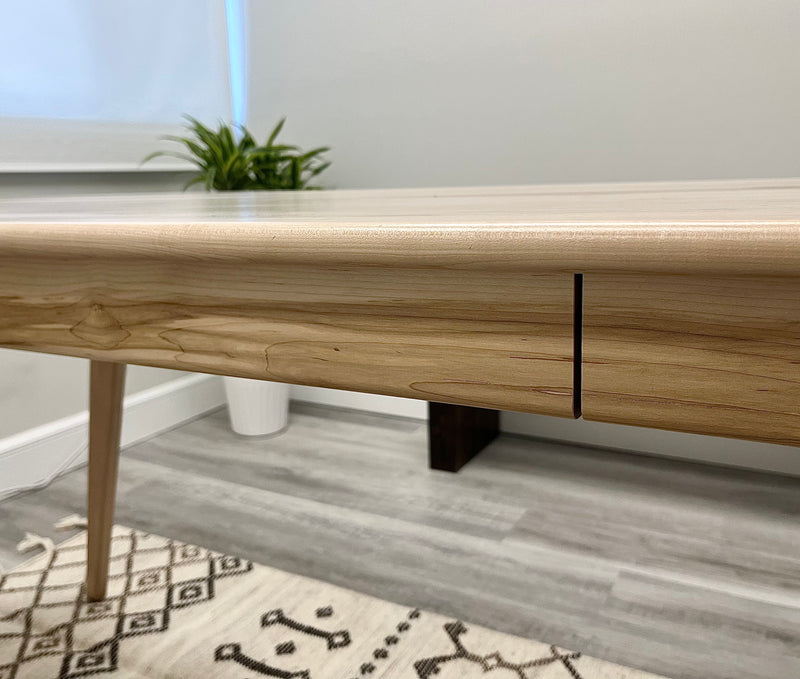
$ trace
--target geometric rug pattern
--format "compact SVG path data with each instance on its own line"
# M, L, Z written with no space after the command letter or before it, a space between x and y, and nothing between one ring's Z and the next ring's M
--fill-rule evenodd
M0 679L258 679L265 677L286 679L658 679L653 675L609 663L558 647L497 632L416 609L412 609L231 556L117 525L113 534L108 597L102 602L86 603L84 588L86 532L56 546L49 540L29 535L23 547L38 547L42 553L0 577Z

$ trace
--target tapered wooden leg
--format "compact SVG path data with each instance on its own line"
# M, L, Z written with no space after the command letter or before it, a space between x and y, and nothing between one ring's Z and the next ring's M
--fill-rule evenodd
M481 408L429 402L429 454L430 468L438 470L457 472L499 434L499 411Z
M88 601L104 600L106 592L116 490L125 374L126 364L91 361L88 493L88 545L86 590Z

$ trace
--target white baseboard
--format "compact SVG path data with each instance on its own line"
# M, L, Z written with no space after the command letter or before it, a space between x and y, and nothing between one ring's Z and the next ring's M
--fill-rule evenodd
M23 488L36 485L56 474L86 463L88 410L80 413L48 423L0 440L0 498ZM225 403L221 379L215 376L200 374L191 374L125 397L121 443L123 447L139 442L219 407Z
M520 413L504 412L501 416L501 430L507 433L544 438L582 445L596 446L650 455L791 475L800 476L800 448L764 443L622 425Z
M504 412L501 416L501 430L506 433L543 438L578 444L726 466L800 476L800 448L771 444L596 422L522 413ZM294 400L427 420L427 407L424 401L293 385L290 397Z
M427 419L427 402L414 399L404 398L315 387L292 385L290 395L292 400L372 412L383 414L420 419Z
M800 476L800 448L569 419L507 412L501 415L501 428L504 432L688 460ZM88 412L85 411L0 440L0 499L14 489L33 486L57 473L86 463ZM225 401L221 379L211 375L192 374L125 397L122 437L122 447L139 442L224 405ZM417 400L302 386L292 386L290 397L294 400L427 420L427 402Z

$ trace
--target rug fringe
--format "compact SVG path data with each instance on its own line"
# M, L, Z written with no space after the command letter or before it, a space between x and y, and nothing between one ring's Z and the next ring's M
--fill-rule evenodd
M55 550L55 545L52 539L43 537L32 533L26 533L24 538L17 546L17 551L20 553L25 553L41 547L47 555L51 555Z
M54 524L54 528L57 530L66 530L78 528L86 529L88 526L88 522L87 518L76 514L72 514L61 519Z
M19 542L16 549L20 553L25 553L33 550L37 548L42 548L46 554L51 555L55 550L55 544L52 539L43 537L32 533L25 533L23 540ZM53 527L57 530L84 529L88 527L88 519L77 514L73 514L64 517L56 522ZM8 571L0 563L0 578L4 577Z

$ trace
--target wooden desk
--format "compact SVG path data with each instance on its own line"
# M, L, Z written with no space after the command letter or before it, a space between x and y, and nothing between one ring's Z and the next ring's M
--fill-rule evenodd
M89 597L103 598L115 490L124 364L131 363L405 396L440 402L619 422L800 445L800 180L238 194L172 194L4 201L0 218L0 346L92 358L89 493Z

